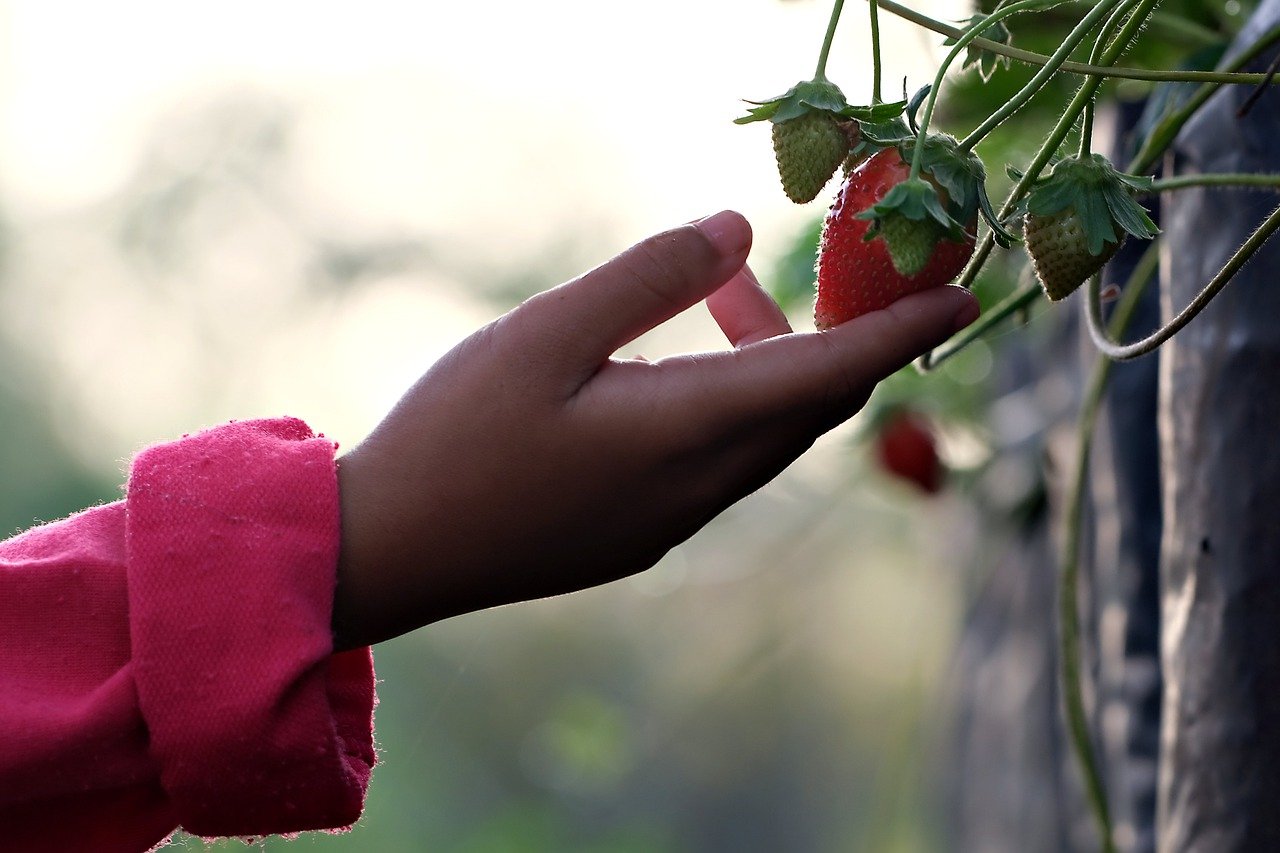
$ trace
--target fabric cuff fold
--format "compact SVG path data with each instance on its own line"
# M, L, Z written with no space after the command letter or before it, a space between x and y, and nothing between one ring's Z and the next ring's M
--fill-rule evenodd
M132 649L139 702L150 736L150 751L161 767L161 782L185 830L201 836L253 836L349 826L359 818L373 763L372 712L376 701L371 651L367 648L334 655L331 622L340 529L334 445L294 418L235 422L145 450L134 459L127 492L128 579Z

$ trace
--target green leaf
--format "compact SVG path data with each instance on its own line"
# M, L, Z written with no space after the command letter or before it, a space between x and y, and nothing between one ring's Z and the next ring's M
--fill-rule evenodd
M983 80L989 80L1000 64L1007 68L1012 65L1009 57L989 51L972 43L968 47L962 67L977 66ZM1003 21L998 21L986 27L982 34L983 38L1006 45L1012 45L1011 34ZM979 13L972 16L967 21L961 21L966 32L982 26L988 21L989 15ZM958 40L957 36L944 40L944 46L954 46Z

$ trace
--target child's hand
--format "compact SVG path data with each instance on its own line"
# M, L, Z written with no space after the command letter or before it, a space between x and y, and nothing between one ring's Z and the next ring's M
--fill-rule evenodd
M586 588L646 569L727 507L773 478L825 432L855 414L877 382L977 317L977 301L960 288L945 287L922 293L823 333L795 334L745 265L752 235L743 217L727 212L652 237L588 274L532 298L465 340L430 369L365 441L339 460L343 538L334 620L339 649L374 643L440 619L490 606ZM735 349L647 361L610 358L620 347L704 298Z

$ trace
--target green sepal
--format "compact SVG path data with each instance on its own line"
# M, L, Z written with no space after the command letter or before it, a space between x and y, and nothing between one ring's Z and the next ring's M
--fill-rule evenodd
M1016 243L1021 242L1017 236L1008 230L1000 220L991 203L986 189L985 182L980 182L978 186L978 193L979 209L992 231L992 235L997 244L1006 249L1010 248Z
M906 101L894 101L896 102L881 103L859 106L849 106L839 113L840 117L854 119L862 123L868 123L877 124L889 122L901 115L907 105Z
M950 200L950 216L960 222L968 222L977 216L980 202L978 188L986 179L985 166L975 153L960 151L955 138L945 134L929 134L925 139L923 146L921 168L946 190ZM908 148L909 153L914 149Z
M883 149L894 147L915 138L903 120L900 111L898 115L883 122L859 122L859 141L850 151L851 156L859 160L864 159Z
M917 114L919 109L923 104L932 89L932 84L923 87L910 97L907 103L906 109L906 113L911 131L914 135L918 135L920 131L917 121ZM904 80L904 95L905 93L905 78Z
M992 52L970 42L962 67L977 66L982 79L989 80L1000 64L1007 68L1011 67L1011 61L1009 57ZM1003 21L998 21L986 27L982 34L985 39L1007 45L1012 45L1012 35ZM964 25L965 32L984 25L989 16L979 13L970 17L967 21L956 22ZM958 36L944 40L945 47L957 44Z
M872 225L864 236L864 240L873 239L879 232L878 221L890 213L896 213L911 220L922 221L932 219L944 228L950 237L963 232L963 227L948 214L935 187L921 177L903 181L894 186L878 203L858 214L856 218L872 221Z
M1101 255L1106 244L1117 242L1127 233L1141 239L1151 239L1160 232L1145 210L1133 197L1135 192L1151 191L1152 178L1121 173L1101 154L1095 153L1085 158L1069 157L1056 164L1050 174L1038 181L1027 199L1026 209L1031 214L1049 216L1068 209L1074 209L1085 232L1088 250L1093 255Z
M809 80L798 83L782 95L763 101L745 101L756 106L748 109L748 114L733 120L737 125L761 121L780 123L791 120L811 111L826 111L841 119L875 122L889 121L901 114L906 102L880 103L867 106L850 106L838 86L828 81Z
M892 147L914 139L915 135L899 116L894 119L882 122L860 122L861 135L881 148Z

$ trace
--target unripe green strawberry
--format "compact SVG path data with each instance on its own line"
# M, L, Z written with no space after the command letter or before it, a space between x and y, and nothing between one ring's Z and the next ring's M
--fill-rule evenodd
M894 269L900 274L907 277L914 276L926 267L936 245L943 237L945 232L939 223L931 219L915 220L898 213L891 213L879 220L879 234L884 240Z
M1050 301L1058 301L1068 296L1107 262L1119 248L1119 241L1103 243L1101 253L1096 255L1089 253L1088 240L1084 225L1073 206L1052 214L1027 214L1024 220L1024 240L1038 279Z
M844 160L849 149L849 140L835 116L828 112L810 110L793 119L772 124L772 140L783 190L794 203L802 204L813 200L827 183Z

